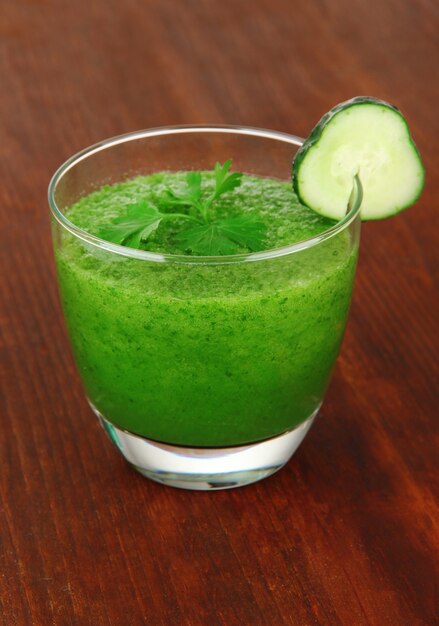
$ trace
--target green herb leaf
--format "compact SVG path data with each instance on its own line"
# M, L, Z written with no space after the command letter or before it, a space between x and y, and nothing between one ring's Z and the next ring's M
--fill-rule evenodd
M99 237L108 241L118 244L134 248L139 248L141 241L147 240L152 233L157 229L164 216L157 208L143 200L128 206L125 215L115 218L113 222L102 227L98 234Z
M254 251L261 249L265 236L265 227L263 223L256 219L249 216L238 217L221 220L187 229L182 232L177 236L176 241L195 254L205 256L216 256L239 253L242 247Z
M228 175L232 162L229 158L221 167L221 164L217 162L214 167L215 179L216 185L214 195L215 199L224 193L232 190L241 184L242 173L236 172Z
M262 249L265 240L266 230L264 223L256 217L243 215L222 220L218 223L221 228L222 233L241 247L247 248L251 251L257 251Z
M198 226L185 230L178 235L176 239L178 243L182 244L186 249L198 255L207 256L234 254L238 250L238 246L226 236L222 233L218 223L212 223Z
M201 199L201 179L202 181L201 173L193 171L194 172L189 172L186 176L186 181L189 191L189 195L192 199L197 201Z
M189 172L186 176L186 188L181 192L176 192L170 189L165 190L164 195L168 207L181 206L193 206L199 209L200 205L202 192L201 187L201 172Z
M180 206L185 206L195 208L195 213L200 215L205 222L209 222L209 218L208 211L213 202L223 194L238 187L241 183L242 173L236 173L228 174L233 161L229 160L222 165L217 162L214 167L215 183L215 189L213 193L203 201L201 183L202 177L200 172L189 172L186 176L186 189L179 193L167 188L164 195L169 207Z

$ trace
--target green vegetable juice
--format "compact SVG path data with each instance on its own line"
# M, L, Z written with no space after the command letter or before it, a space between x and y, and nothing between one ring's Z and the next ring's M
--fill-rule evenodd
M348 230L340 230L333 236L300 251L264 259L233 262L225 255L224 261L200 262L190 256L176 262L157 255L151 261L108 252L63 232L56 253L62 300L76 358L90 402L104 417L118 427L154 440L189 446L229 446L266 439L296 427L314 413L320 405L342 339L350 301L357 251ZM288 182L244 175L239 187L223 195L213 209L218 217L257 216L267 225L264 249L278 248L318 235L336 223L300 205ZM139 200L160 204L164 189L180 190L184 186L185 173L160 173L106 186L77 201L66 213L69 220L92 235ZM161 254L187 254L178 237L179 220L163 222L141 248ZM213 187L213 174L202 174L206 193Z

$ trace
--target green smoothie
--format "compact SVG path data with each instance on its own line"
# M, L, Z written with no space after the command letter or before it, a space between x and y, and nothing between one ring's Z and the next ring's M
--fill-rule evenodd
M63 230L56 252L62 300L76 359L90 402L106 419L122 429L159 441L190 446L229 446L266 439L296 427L314 413L320 406L342 339L351 296L357 252L348 230L343 230L315 246L290 254L251 262L221 263L159 262L119 255L93 246ZM278 248L317 235L336 224L301 205L287 182L244 175L240 186L222 197L213 210L225 218L246 214L259 216L267 226L264 249ZM70 221L91 234L98 234L103 226L139 200L160 204L165 189L182 189L185 173L159 173L104 187L81 199L66 212ZM142 249L167 254L187 254L178 237L179 221L161 223ZM206 194L213 185L212 173L202 174Z

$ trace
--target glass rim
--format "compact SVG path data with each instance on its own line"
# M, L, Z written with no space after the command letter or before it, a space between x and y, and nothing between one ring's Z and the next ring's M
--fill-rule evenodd
M66 173L77 164L92 155L117 145L143 138L189 133L218 133L244 135L280 141L299 147L303 144L304 140L297 136L282 132L246 126L209 124L211 125L181 125L158 127L126 133L103 140L81 150L70 157L55 171L48 185L48 200L52 215L60 225L76 237L97 248L122 256L146 261L164 263L179 263L200 265L211 264L225 264L260 261L285 256L313 247L334 236L352 223L360 212L362 196L362 185L357 175L354 179L353 198L352 207L350 198L345 216L330 228L315 236L282 246L261 251L220 256L202 256L161 253L131 248L110 242L91 234L77 226L66 217L55 201L55 194L58 184Z

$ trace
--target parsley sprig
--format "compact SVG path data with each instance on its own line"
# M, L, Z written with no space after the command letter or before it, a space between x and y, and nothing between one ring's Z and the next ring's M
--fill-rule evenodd
M216 163L214 170L215 188L206 198L202 188L202 174L196 171L187 173L183 190L176 192L168 188L163 193L158 205L168 210L162 211L149 202L142 200L128 206L125 215L115 218L112 223L104 226L98 234L103 239L129 247L138 248L145 244L163 221L179 219L183 227L176 235L176 242L184 247L186 251L196 255L210 256L234 254L244 249L251 251L261 250L265 237L265 226L261 220L250 215L244 215L220 219L216 218L212 209L214 205L222 195L240 186L242 174L237 172L229 173L232 162L228 160L223 165Z

